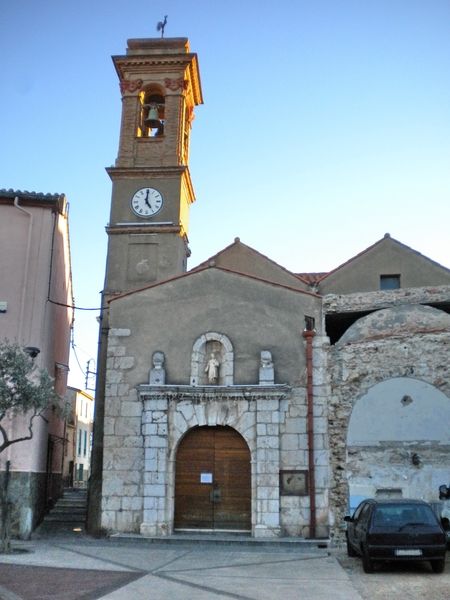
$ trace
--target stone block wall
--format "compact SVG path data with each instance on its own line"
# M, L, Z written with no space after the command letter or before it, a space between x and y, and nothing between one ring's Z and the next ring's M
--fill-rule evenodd
M142 494L142 480L144 468L144 447L141 429L142 413L142 404L127 375L134 365L134 357L127 354L126 341L130 334L130 329L111 329L109 334L105 394L104 440L102 510L102 527L108 530L118 531L139 532L139 527L142 520L143 501Z
M330 349L330 372L332 384L329 408L330 457L332 473L330 489L330 515L334 535L342 539L344 529L343 517L346 513L348 504L348 495L347 432L352 410L357 400L373 386L388 379L399 377L409 377L428 383L444 393L450 399L450 364L449 359L450 333L446 331L398 335L391 337L387 334L376 339L370 339L342 345L337 344ZM390 460L384 453L382 460Z
M252 464L252 530L254 536L275 536L282 535L309 536L310 512L309 496L280 496L280 470L308 470L308 442L306 422L307 407L305 387L290 388L284 385L214 386L154 386L132 382L135 360L126 344L131 334L130 329L111 329L109 333L105 396L102 525L105 530L139 532L145 535L168 535L173 529L176 448L183 435L192 427L221 425L233 427L244 437L250 449ZM329 386L326 368L328 339L317 336L314 342L314 461L316 492L317 537L328 536L328 509L329 455L327 425L327 397Z

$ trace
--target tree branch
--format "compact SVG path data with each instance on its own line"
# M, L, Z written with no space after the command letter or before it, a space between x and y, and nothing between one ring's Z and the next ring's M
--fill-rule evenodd
M30 418L27 428L28 428L29 434L25 436L19 438L15 438L10 441L8 437L6 431L0 423L0 432L2 433L4 440L0 447L0 454L5 449L11 445L19 442L24 441L31 440L33 436L33 431L32 429L33 425L33 421L36 416L40 416L47 422L48 422L42 415L42 414L35 409L34 414Z

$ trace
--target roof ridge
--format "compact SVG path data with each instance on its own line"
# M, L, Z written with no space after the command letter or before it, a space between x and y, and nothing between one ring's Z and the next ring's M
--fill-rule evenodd
M108 300L108 303L144 291L190 276L195 275L201 272L211 269L216 269L224 272L233 274L270 285L289 290L298 293L304 294L318 298L321 298L320 294L314 292L293 287L256 276L217 265L205 265L200 267L198 267L184 273L168 278L164 280L146 285L136 289L121 293Z

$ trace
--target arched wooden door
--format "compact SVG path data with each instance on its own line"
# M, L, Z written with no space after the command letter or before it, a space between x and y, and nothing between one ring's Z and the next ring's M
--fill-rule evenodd
M251 530L251 476L250 451L243 437L232 428L220 426L214 427L203 426L194 428L185 435L178 449L176 462L175 505L174 525L176 529L245 530Z

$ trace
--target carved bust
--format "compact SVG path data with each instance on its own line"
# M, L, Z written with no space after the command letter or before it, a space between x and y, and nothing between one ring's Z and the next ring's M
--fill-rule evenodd
M153 352L152 361L153 366L150 371L149 384L152 385L165 385L165 370L164 366L165 358L164 353L160 351Z
M259 380L259 385L269 385L274 384L274 367L271 352L266 350L262 350L260 357Z

